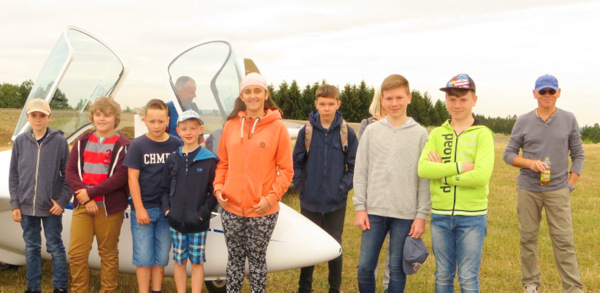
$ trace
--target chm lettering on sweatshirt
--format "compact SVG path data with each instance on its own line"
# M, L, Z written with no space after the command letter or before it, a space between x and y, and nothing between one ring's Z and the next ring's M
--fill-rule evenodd
M154 153L144 154L143 159L144 157L144 164L146 165L159 164L165 164L165 163L168 158L170 154L170 153L166 152L168 153Z

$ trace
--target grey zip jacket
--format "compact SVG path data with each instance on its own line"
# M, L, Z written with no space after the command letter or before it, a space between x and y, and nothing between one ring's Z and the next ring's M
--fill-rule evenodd
M9 182L10 201L12 209L20 209L22 215L43 217L51 215L49 211L53 204L50 199L53 199L63 208L68 204L72 196L72 192L65 179L65 172L69 151L68 143L60 131L47 128L47 136L39 145L31 131L21 134L15 140L13 147L10 165Z

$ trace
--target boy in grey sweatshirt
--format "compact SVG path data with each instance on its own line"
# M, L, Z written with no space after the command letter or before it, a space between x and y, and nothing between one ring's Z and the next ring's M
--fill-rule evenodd
M65 179L65 170L69 152L67 141L59 131L53 130L47 126L51 119L50 107L46 101L41 99L32 99L28 104L26 114L32 130L16 137L13 147L10 165L9 186L13 220L21 223L25 243L27 278L27 292L41 292L41 232L42 224L46 241L47 251L52 255L54 292L66 292L67 282L67 266L65 250L61 236L62 230L62 214L65 206L69 203L72 193Z
M381 88L382 96L382 107L386 110L387 116L369 126L362 135L357 152L354 179L354 193L353 201L356 211L355 225L362 230L361 243L361 250L358 268L358 283L360 292L375 292L375 281L374 272L382 245L386 235L390 234L389 256L390 282L387 292L403 292L407 278L402 267L404 242L407 236L420 239L425 229L425 222L431 208L429 181L418 177L418 159L427 140L427 130L406 115L406 109L411 100L411 96L408 82L402 75L391 75L383 81Z

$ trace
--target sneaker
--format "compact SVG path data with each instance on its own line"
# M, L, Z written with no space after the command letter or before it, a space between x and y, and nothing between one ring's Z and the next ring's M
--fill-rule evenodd
M34 290L28 287L27 288L25 291L25 293L41 293L41 291L39 290Z
M63 288L54 288L54 289L53 293L64 293L68 292L67 289Z
M524 293L538 293L539 291L539 287L534 284L528 284L524 286Z

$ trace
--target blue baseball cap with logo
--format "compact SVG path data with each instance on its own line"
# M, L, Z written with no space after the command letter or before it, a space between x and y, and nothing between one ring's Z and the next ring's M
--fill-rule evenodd
M559 90L558 81L554 76L546 74L539 77L536 81L535 86L535 91L539 91L546 88L550 88L555 90Z

